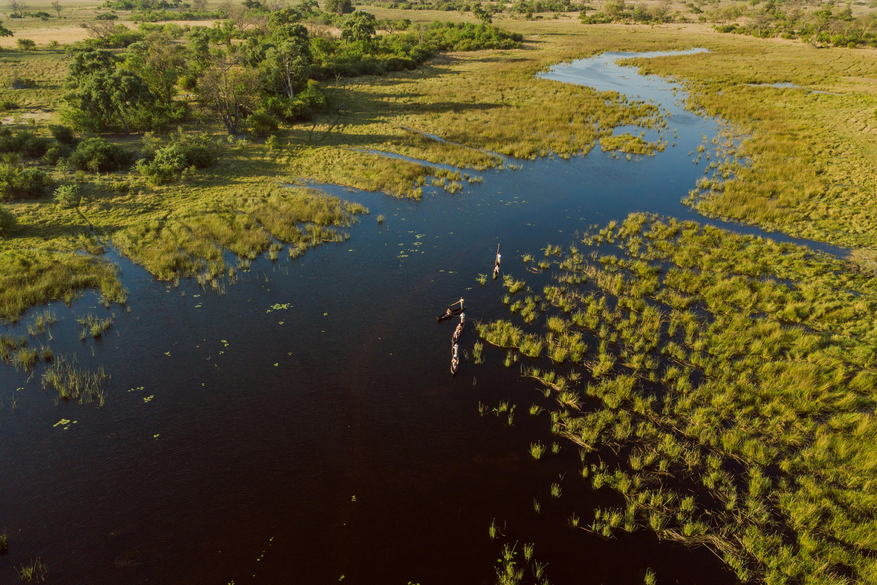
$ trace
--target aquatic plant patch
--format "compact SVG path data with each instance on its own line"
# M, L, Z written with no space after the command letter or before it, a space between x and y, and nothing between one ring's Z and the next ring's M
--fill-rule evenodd
M589 232L555 260L541 294L551 307L533 326L503 320L477 324L478 335L488 343L519 351L528 336L542 347L524 361L524 375L537 381L557 402L551 416L553 432L576 444L583 451L583 475L595 489L610 487L625 497L622 508L598 509L583 517L586 529L609 536L618 531L653 530L660 538L706 547L718 554L743 582L869 582L877 578L877 567L870 552L877 529L875 522L877 407L877 330L877 283L840 260L794 245L734 234L721 229L641 213ZM530 455L542 454L538 444Z

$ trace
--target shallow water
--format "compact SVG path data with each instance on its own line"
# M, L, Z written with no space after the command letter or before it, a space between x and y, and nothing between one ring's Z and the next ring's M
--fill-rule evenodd
M331 583L482 583L493 583L502 542L535 542L535 559L548 563L547 576L554 583L641 583L647 566L665 583L732 583L734 579L711 554L657 541L646 530L609 540L566 526L572 512L589 525L593 506L621 505L621 498L606 489L594 492L581 477L560 475L580 466L577 450L564 442L560 453L534 463L526 450L533 440L551 444L547 414L530 418L527 408L546 402L534 384L502 365L505 353L486 347L484 366L464 361L456 378L449 374L451 324L436 324L435 315L463 295L469 320L507 317L499 280L480 287L475 276L490 273L497 244L501 244L503 270L541 289L541 277L526 273L520 256L551 244L570 244L577 230L640 210L702 220L678 202L704 173L687 153L716 132L717 123L681 109L682 90L624 67L608 75L610 56L602 55L576 72L559 67L552 73L574 83L594 79L662 104L678 134L676 146L654 156L630 161L595 150L584 158L525 161L521 170L477 172L485 179L456 195L428 189L421 203L328 186L324 190L366 204L372 212L351 229L351 241L314 248L298 260L259 261L223 294L202 290L191 280L174 287L154 280L143 270L120 258L131 307L104 309L90 293L70 307L53 306L61 321L52 328L54 354L75 353L84 366L105 365L113 377L105 407L55 402L40 386L41 367L31 379L7 367L0 368L0 524L9 530L10 550L0 561L0 583L16 582L15 568L39 555L48 565L52 583ZM114 326L99 340L80 341L74 316L115 314ZM477 415L479 401L493 407L506 398L518 406L512 428L504 417ZM502 528L503 540L490 540L487 530L493 520ZM555 502L548 494L552 482L561 482L564 495ZM475 338L470 325L460 345L469 354ZM61 418L77 422L53 427Z

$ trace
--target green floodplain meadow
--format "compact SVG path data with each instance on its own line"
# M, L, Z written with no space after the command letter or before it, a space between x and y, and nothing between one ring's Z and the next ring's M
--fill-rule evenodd
M203 287L220 287L261 257L297 257L318 245L350 238L347 228L370 213L364 206L322 193L309 183L334 184L418 200L425 185L455 193L507 158L579 157L594 148L647 156L665 145L612 132L617 125L661 130L668 123L655 105L535 77L550 66L602 53L708 49L706 53L627 60L642 72L674 79L688 91L688 109L721 120L721 138L705 150L708 173L679 196L698 213L845 248L844 258L673 218L638 213L597 227L585 225L577 242L561 241L548 229L545 247L523 257L533 271L552 281L538 291L523 279L502 275L509 318L478 323L474 362L493 346L556 401L547 412L534 404L529 414L550 417L556 449L580 449L580 475L595 489L609 488L623 495L625 505L569 519L574 526L606 536L639 530L717 554L742 583L877 583L877 49L864 41L820 42L817 36L736 34L717 30L734 20L742 31L763 16L758 2L646 3L644 11L667 7L673 16L644 24L609 2L563 12L484 3L492 22L480 26L475 4L440 10L424 4L355 5L356 14L308 4L281 22L282 7L199 4L192 18L143 20L148 11L124 3L33 5L1 24L12 36L0 37L0 356L6 368L27 372L46 362L42 382L62 399L104 404L106 372L82 369L73 356L55 355L42 336L57 316L40 306L97 289L106 304L126 304L127 293L105 252L111 248L164 282L195 278ZM86 104L85 85L122 70L124 83L149 85L120 100ZM538 573L508 551L497 567L498 583L544 582ZM284 86L279 47L294 46L299 80ZM99 337L112 327L112 319L81 319L82 337ZM109 70L94 74L98 56L72 75L76 54L109 54ZM259 99L207 88L218 79L259 93ZM24 581L43 579L45 567L38 557L18 571ZM874 7L857 2L846 23L867 20ZM375 154L373 150L456 167L461 171ZM578 15L614 15L608 22L586 25ZM549 446L533 442L528 456L541 459ZM842 10L844 5L815 3L805 10ZM435 21L476 28L426 28ZM23 319L29 336L9 333ZM0 551L16 545L3 531ZM181 56L201 69L181 71ZM215 31L192 36L186 26ZM373 18L349 24L359 11ZM159 86L172 93L161 104Z

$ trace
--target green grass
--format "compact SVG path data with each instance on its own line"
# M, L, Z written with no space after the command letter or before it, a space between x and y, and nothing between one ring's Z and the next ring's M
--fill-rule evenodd
M100 338L103 333L110 329L114 321L113 317L107 317L102 319L96 316L90 314L76 320L83 328L80 334L80 339L85 339L89 334L94 338Z
M60 399L67 400L76 400L81 404L96 401L101 407L106 399L106 385L109 375L103 367L92 370L88 370L80 366L75 357L69 358L63 355L58 355L46 369L42 377L42 384L45 389L50 387L56 391Z
M29 563L20 567L17 571L21 581L27 583L45 581L48 575L48 568L46 564L41 561L39 557L37 557Z
M796 246L644 214L633 214L625 221L587 232L577 244L600 249L599 256L569 250L544 294L551 307L542 334L532 334L552 359L543 367L526 367L523 372L556 396L558 408L551 413L553 430L580 447L584 459L606 446L625 457L586 465L582 473L596 490L608 486L625 497L625 509L596 511L591 530L604 535L647 528L662 538L712 549L742 581L771 583L805 578L814 583L836 583L843 573L862 583L877 577L877 566L868 552L877 527L875 420L877 405L877 281L844 261ZM571 333L596 344L595 358L577 360L587 375L560 374L553 369ZM509 320L477 324L478 334L486 341L505 347L519 346L525 334Z

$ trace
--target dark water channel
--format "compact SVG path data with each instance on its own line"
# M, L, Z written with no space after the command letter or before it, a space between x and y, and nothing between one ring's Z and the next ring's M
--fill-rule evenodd
M171 287L121 259L131 309L102 307L90 293L69 307L53 306L61 321L52 328L54 354L76 354L83 366L104 365L112 376L106 406L58 403L40 387L41 365L30 378L5 365L0 370L0 525L9 529L9 553L0 559L0 584L19 582L15 569L38 555L48 565L51 584L233 583L493 583L502 543L531 542L552 583L641 583L647 566L656 572L659 583L733 583L733 578L710 553L660 542L647 530L609 540L566 525L573 512L588 526L594 506L621 505L621 498L606 489L595 492L577 473L580 457L571 444L535 463L526 451L532 440L551 444L547 414L530 417L527 408L547 401L517 369L503 367L504 352L485 347L486 364L463 363L456 378L449 375L451 324L436 325L435 315L464 295L470 320L507 317L499 281L479 286L475 276L490 273L497 243L502 243L503 269L541 290L541 277L526 272L520 256L551 244L568 244L577 230L640 210L702 220L678 202L704 173L688 153L717 132L717 123L682 110L668 83L610 64L606 55L596 58L601 75L631 95L655 100L668 110L677 146L650 158L629 161L595 150L585 158L524 162L521 171L490 171L459 195L429 192L421 202L395 200L382 194L325 188L371 208L346 243L321 246L295 261L260 261L224 294L203 290L192 280ZM100 340L80 341L75 316L114 314L114 325ZM503 417L478 415L479 402L495 407L501 399L518 405L512 428ZM546 77L586 83L570 69L560 68ZM470 354L475 337L470 326L460 348ZM504 536L491 541L487 530L494 518ZM548 487L558 481L562 497L553 502Z

